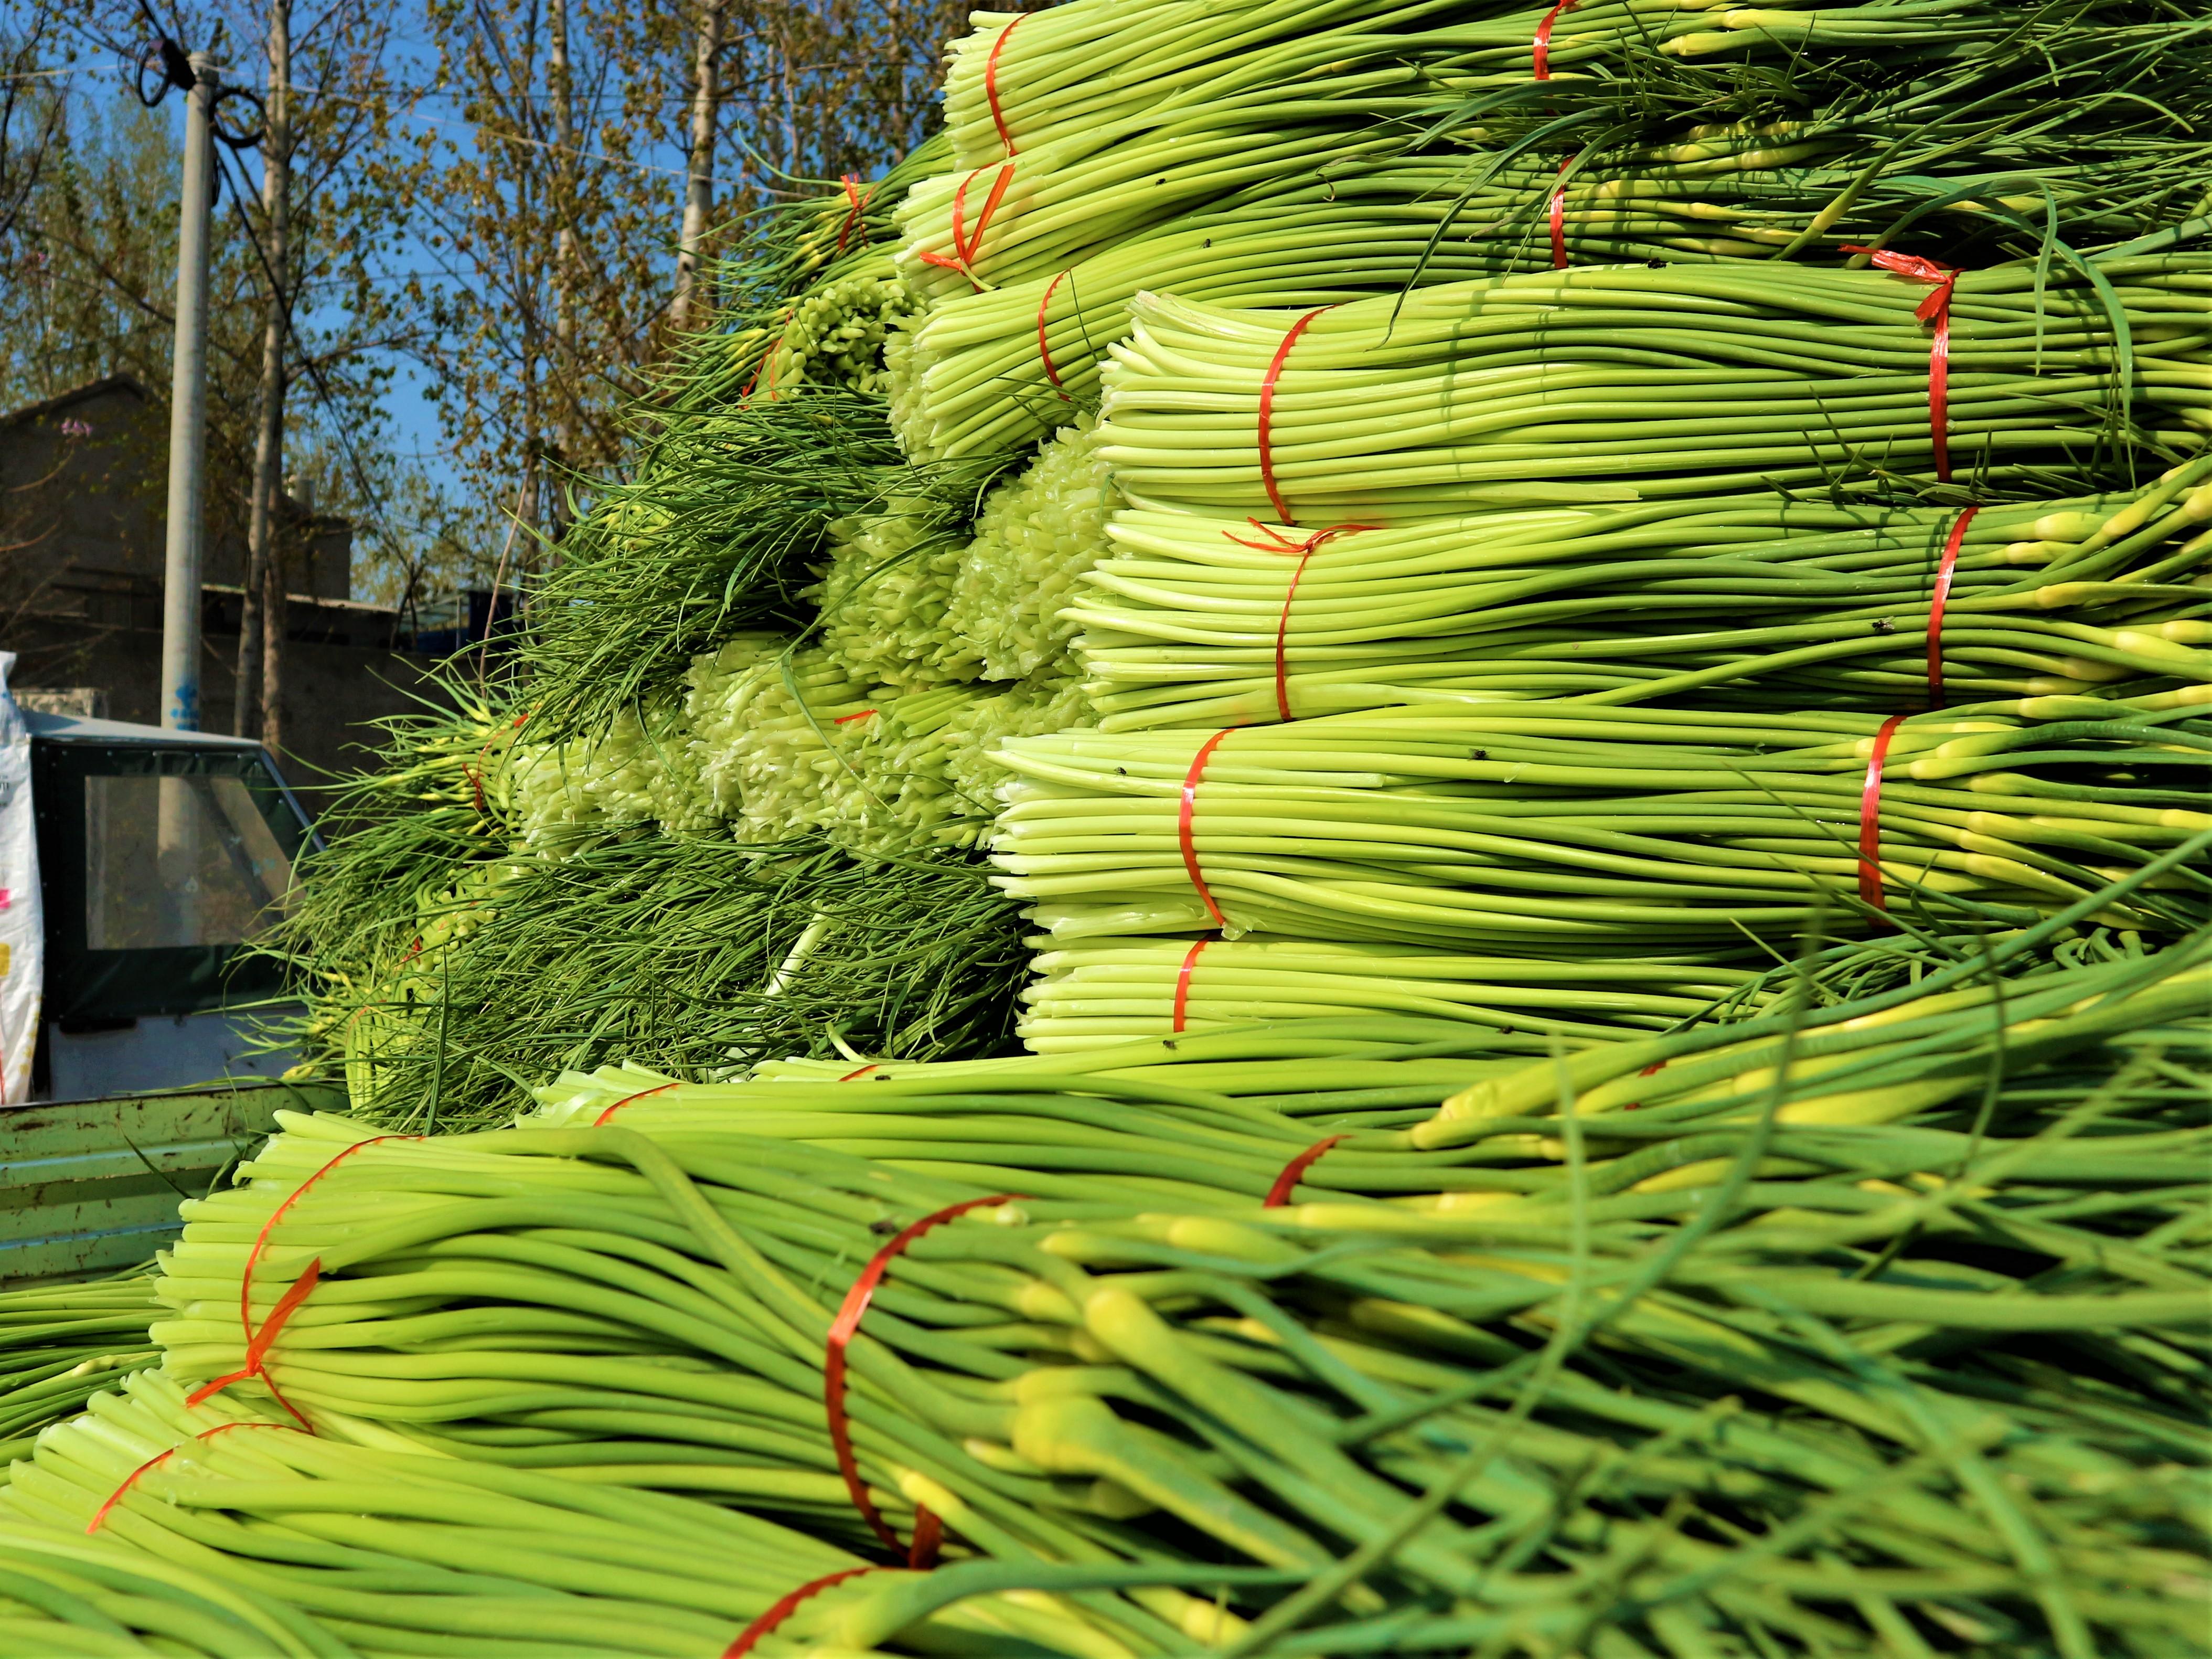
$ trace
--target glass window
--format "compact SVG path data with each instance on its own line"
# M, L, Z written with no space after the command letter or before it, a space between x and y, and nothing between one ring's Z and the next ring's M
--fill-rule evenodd
M85 779L86 844L85 921L88 948L97 951L232 945L254 938L278 920L290 891L292 865L244 779L233 776L91 775Z

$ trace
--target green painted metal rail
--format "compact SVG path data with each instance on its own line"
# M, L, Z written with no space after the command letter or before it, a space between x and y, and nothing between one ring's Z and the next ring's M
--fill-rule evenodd
M30 1104L0 1109L0 1285L104 1273L145 1261L181 1231L176 1207L182 1198L200 1196L273 1128L276 1109L343 1109L343 1093L331 1085L240 1079L150 1093Z

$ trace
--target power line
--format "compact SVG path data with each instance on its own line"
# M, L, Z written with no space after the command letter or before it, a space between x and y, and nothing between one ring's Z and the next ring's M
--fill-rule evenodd
M305 368L333 423L364 505L375 514L376 495L369 486L356 449L318 364L297 335L287 293L275 273L245 205L246 187L242 167L239 179L233 182L232 197L248 241L276 298L283 335L298 353L301 367ZM217 167L228 175L229 159L216 152Z
M693 176L688 168L673 168L611 157L599 152L567 146L470 122L441 120L410 108L403 112L404 118L436 129L469 131L507 143L535 148L550 153L566 155L612 167L687 180ZM372 107L371 101L326 90L317 90L311 94L366 107ZM750 181L742 174L737 179L709 177L708 182L717 188L735 189L743 187Z

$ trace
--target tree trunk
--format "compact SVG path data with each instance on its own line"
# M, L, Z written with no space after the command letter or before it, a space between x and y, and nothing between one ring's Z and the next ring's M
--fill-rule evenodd
M548 390L555 393L555 440L560 462L573 462L577 451L576 404L582 391L575 353L575 245L577 161L568 0L549 0L547 16L549 29L548 77L554 137L552 205L556 227L554 270L554 348ZM552 488L538 504L545 521L547 550L557 547L564 529L564 493Z
M254 703L258 702L258 736L273 755L280 752L283 738L283 660L287 627L281 516L289 296L289 86L291 71L290 0L270 0L267 46L269 69L263 188L267 264L271 279L264 333L260 418L250 505L247 570L244 580L235 727L240 735L253 735Z
M908 32L904 8L900 0L891 0L886 8L886 30L890 46L891 91L889 96L892 112L887 132L895 150L902 150L913 143L914 125L913 102L909 94L912 84L908 52Z
M258 734L260 707L260 675L263 629L263 592L269 516L260 486L260 451L269 444L267 411L264 405L260 432L257 441L256 465L249 507L249 526L246 564L242 580L240 629L234 677L234 733L239 737L252 738ZM266 349L264 345L264 391L266 394Z
M694 83L686 192L679 241L675 286L669 313L671 328L678 331L692 325L697 270L712 204L712 180L720 102L718 70L722 34L722 0L701 0L695 44Z

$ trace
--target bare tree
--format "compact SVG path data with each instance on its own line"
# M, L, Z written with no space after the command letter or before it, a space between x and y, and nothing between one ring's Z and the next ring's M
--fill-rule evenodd
M47 81L57 66L47 63L57 12L39 0L21 10L13 24L0 24L0 260L11 265L23 252L15 238L18 220L34 191L61 120L63 101Z
M248 555L239 654L236 731L281 749L284 727L288 597L295 572L289 552L311 526L287 497L284 482L296 391L311 394L311 415L343 460L331 505L361 520L374 520L388 485L377 482L388 471L368 449L362 405L379 393L388 372L380 359L401 341L398 324L373 283L379 231L395 222L386 201L364 184L362 155L382 141L392 118L392 81L385 57L394 15L374 0L335 0L300 32L291 0L268 0L261 32L267 67L257 218L243 189L234 197L240 227L252 250L260 300L257 414L248 506ZM336 338L302 339L302 307L346 319Z
M700 0L695 32L686 180L673 293L668 313L672 328L681 331L690 322L693 295L713 206L713 175L720 109L720 58L721 53L724 0Z
M288 440L305 429L336 449L346 483L326 504L360 520L373 520L390 470L379 460L379 404L402 327L377 284L377 261L394 222L382 198L362 188L362 161L380 144L392 116L386 49L396 14L380 0L330 0L300 28L289 0L216 0L267 9L258 15L200 8L171 23L195 46L244 38L266 44L265 122L255 177L246 158L219 151L223 182L216 222L210 329L210 532L247 543L236 727L282 744L288 546L302 526L283 488ZM48 94L37 178L14 214L7 249L27 281L0 281L0 403L36 400L118 370L131 373L159 398L169 384L178 160L166 112L140 112L109 76L85 75ZM146 51L146 14L124 0L97 0L75 18L129 66ZM232 64L225 79L252 88ZM0 155L0 178L15 176Z
M427 0L437 67L414 91L447 100L465 127L432 125L379 160L387 197L407 204L434 269L411 279L422 353L454 446L481 499L520 504L517 562L533 568L556 543L565 493L614 463L623 435L622 413L671 327L697 328L708 320L708 266L734 227L770 201L817 191L847 171L870 177L925 135L943 40L965 27L965 7L951 0ZM680 170L657 164L671 146L684 156Z
M266 264L267 294L260 386L260 406L250 507L248 548L239 653L234 729L241 737L258 733L274 752L281 746L283 733L283 663L287 629L286 579L278 540L283 455L284 414L290 325L289 234L291 152L291 0L270 0L267 34L268 89L262 150L263 258Z

